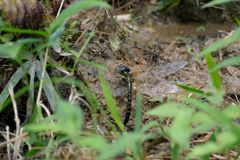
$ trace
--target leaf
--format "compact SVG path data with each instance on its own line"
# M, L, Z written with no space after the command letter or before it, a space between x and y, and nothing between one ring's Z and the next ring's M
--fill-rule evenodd
M78 136L80 130L81 130L83 123L83 113L79 106L72 104L66 101L59 100L57 104L56 113L57 125L61 132L62 132L70 136L71 138L76 139Z
M174 117L178 115L178 112L183 111L187 113L192 113L194 110L193 109L189 107L184 104L180 103L172 103L168 102L170 103L166 103L157 107L156 107L153 109L147 112L147 114L157 116L161 118L172 117Z
M61 46L58 44L54 44L56 45L52 45L52 48L58 53L61 53L62 51ZM60 54L60 55L61 55L62 54Z
M183 111L179 111L171 125L169 135L172 141L179 146L181 151L187 151L189 149L190 145L189 143L191 135L191 131L190 124L191 114Z
M150 121L150 122L144 125L141 130L143 132L145 132L151 128L156 127L158 127L160 124L158 122L154 121Z
M14 59L15 59L17 58L20 51L23 45L10 42L8 43L6 43L2 45L0 45L0 56L5 56L10 57Z
M113 51L116 51L120 49L121 47L120 43L121 43L117 36L115 35L110 35L109 37L110 45Z
M76 140L78 137L79 131L81 130L83 123L83 115L82 111L79 106L74 105L66 101L60 100L58 100L56 111L57 112L53 115L44 119L37 123L32 123L25 126L25 129L29 131L38 132L49 130L58 130L58 132L66 134L72 138L72 140ZM52 121L53 121L54 120L58 123L54 124L49 123Z
M203 112L199 111L193 115L191 119L191 123L196 124L197 124L197 126L193 128L193 133L197 133L207 131L211 129L212 128L217 125L216 119L215 121L210 115L209 115Z
M100 151L104 151L104 149L108 147L108 145L106 139L104 137L96 136L86 136L88 137L84 137L78 140L77 143L80 146L87 147L91 147L91 149L97 149L95 150L102 152Z
M1 31L9 32L16 33L32 34L34 34L42 36L47 37L47 33L43 31L36 30L24 29L10 28L1 28Z
M34 81L35 77L36 65L37 64L33 63L32 64L28 72L28 73L30 76L29 92L29 96L27 102L26 119L29 120L32 115L32 112L35 104L34 103Z
M64 24L65 26L66 21L64 21L60 24L59 25L52 33L51 33L49 38L49 42L56 42L57 40L61 35L64 29Z
M218 64L209 71L212 72L224 67L231 65L239 64L240 62L240 56L233 56L235 57L231 57L225 60Z
M100 70L98 70L98 72L100 80L103 93L109 110L113 118L121 130L124 131L123 124L120 117L118 110L116 106L112 95L109 87L106 80L105 79Z
M207 103L202 102L193 98L189 98L183 97L181 99L192 105L196 107L200 110L201 110L210 115L215 119L216 119L217 122L221 124L221 126L230 130L235 134L238 135L240 132L240 128L236 127L236 125L224 115L224 114L217 110ZM240 141L240 136L239 139Z
M220 104L224 101L223 97L225 93L226 92L220 89L214 88L216 87L212 87L208 89L208 92L211 92L213 95L206 98L213 104ZM212 86L211 83L210 86Z
M17 44L22 44L22 45L36 43L44 41L43 40L39 38L24 38L26 39L21 39L17 41Z
M231 132L227 131L223 132L221 132L217 137L217 141L219 146L219 150L222 149L220 150L225 149L231 149L235 146L239 144L239 135L237 135Z
M217 42L211 45L202 51L194 57L193 58L192 60L199 58L209 53L211 53L230 44L235 42L239 40L240 32L240 27L238 27L230 37L220 40Z
M193 148L192 152L185 158L187 159L191 159L193 158L202 156L210 154L213 152L217 152L219 147L217 146L219 145L213 142L208 142L208 143L201 145L199 145Z
M106 148L104 148L97 158L97 160L105 160L110 159L116 157L126 150L127 147L136 143L137 142L141 141L141 140L144 136L144 134L142 133L137 132L133 132L131 133L126 133L115 142L110 145Z
M82 59L78 61L81 63L83 63L88 64L95 67L99 69L102 69L108 71L108 69L104 66L103 65L92 62L84 60L82 60Z
M159 101L163 100L163 97L155 97L149 100L150 101Z
M42 77L44 80L43 87L43 88L49 103L53 111L55 110L56 103L57 93L47 72L45 70L44 73L43 77L42 76L43 66L39 60L35 60L37 61L34 61L36 66L36 70L37 76L39 79L40 81Z
M83 9L93 7L101 7L99 6L109 8L111 7L106 3L101 2L94 0L80 0L82 1L77 1L77 2L71 5L61 12L61 14L53 21L49 27L47 32L48 32L50 36L49 40L51 41L55 41L61 34L63 30L65 24L69 17L76 13L77 12Z
M211 77L213 84L216 89L220 89L221 87L221 78L218 72L218 70L214 70L216 71L213 71L209 73ZM212 56L210 55L212 54L207 53L209 54L205 54L206 59L207 61L208 69L209 71L216 66L216 64Z
M4 109L3 106L2 106L5 101L9 95L8 89L10 84L12 84L13 88L14 88L19 81L30 67L31 63L32 62L28 61L26 62L12 75L11 79L10 79L0 95L0 112Z
M218 5L223 3L227 3L232 2L237 0L214 0L202 6L201 8L206 8L211 6Z
M52 115L49 117L47 117L42 120L37 122L38 123L33 122L28 124L24 126L24 129L28 130L26 131L35 132L40 132L48 130L57 130L60 128L56 125L52 125L51 122L52 121L56 119L56 115Z
M227 118L232 119L236 118L240 116L240 106L236 105L231 105L226 107L221 111Z
M142 96L141 92L138 92L137 95L136 109L135 118L135 129L133 129L137 132L139 132L141 129L142 115Z
M186 86L187 85L180 84L176 84L175 82L175 85L183 89L188 92L201 97L203 98L207 98L207 97L212 95L208 93L204 93L204 91L194 88Z

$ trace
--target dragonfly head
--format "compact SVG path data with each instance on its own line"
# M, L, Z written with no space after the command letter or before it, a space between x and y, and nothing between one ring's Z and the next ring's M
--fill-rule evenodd
M130 68L125 66L123 66L119 68L118 72L121 73L126 72L130 72Z

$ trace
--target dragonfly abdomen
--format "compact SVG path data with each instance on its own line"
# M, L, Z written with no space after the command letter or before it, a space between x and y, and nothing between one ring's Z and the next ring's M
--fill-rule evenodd
M119 72L122 76L122 80L126 82L127 83L128 95L127 109L125 118L124 123L125 127L128 122L130 118L131 113L131 109L132 105L131 107L132 97L132 82L133 80L131 72L130 74L130 69L131 68L127 67L124 66L120 68L119 71Z
M124 123L125 126L128 122L130 118L131 113L131 109L132 105L131 107L132 97L132 86L131 82L132 84L132 80L131 78L130 87L128 91L128 96L127 109L125 118Z

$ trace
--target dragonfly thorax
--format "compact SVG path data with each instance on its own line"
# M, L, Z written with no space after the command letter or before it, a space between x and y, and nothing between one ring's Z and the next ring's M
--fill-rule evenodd
M121 73L126 72L130 72L130 68L125 66L123 66L119 68L118 72Z

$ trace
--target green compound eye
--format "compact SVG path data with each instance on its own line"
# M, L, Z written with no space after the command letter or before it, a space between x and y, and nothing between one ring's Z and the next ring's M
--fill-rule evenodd
M130 68L125 66L123 66L119 68L118 72L122 73L123 72L125 71L130 72Z

